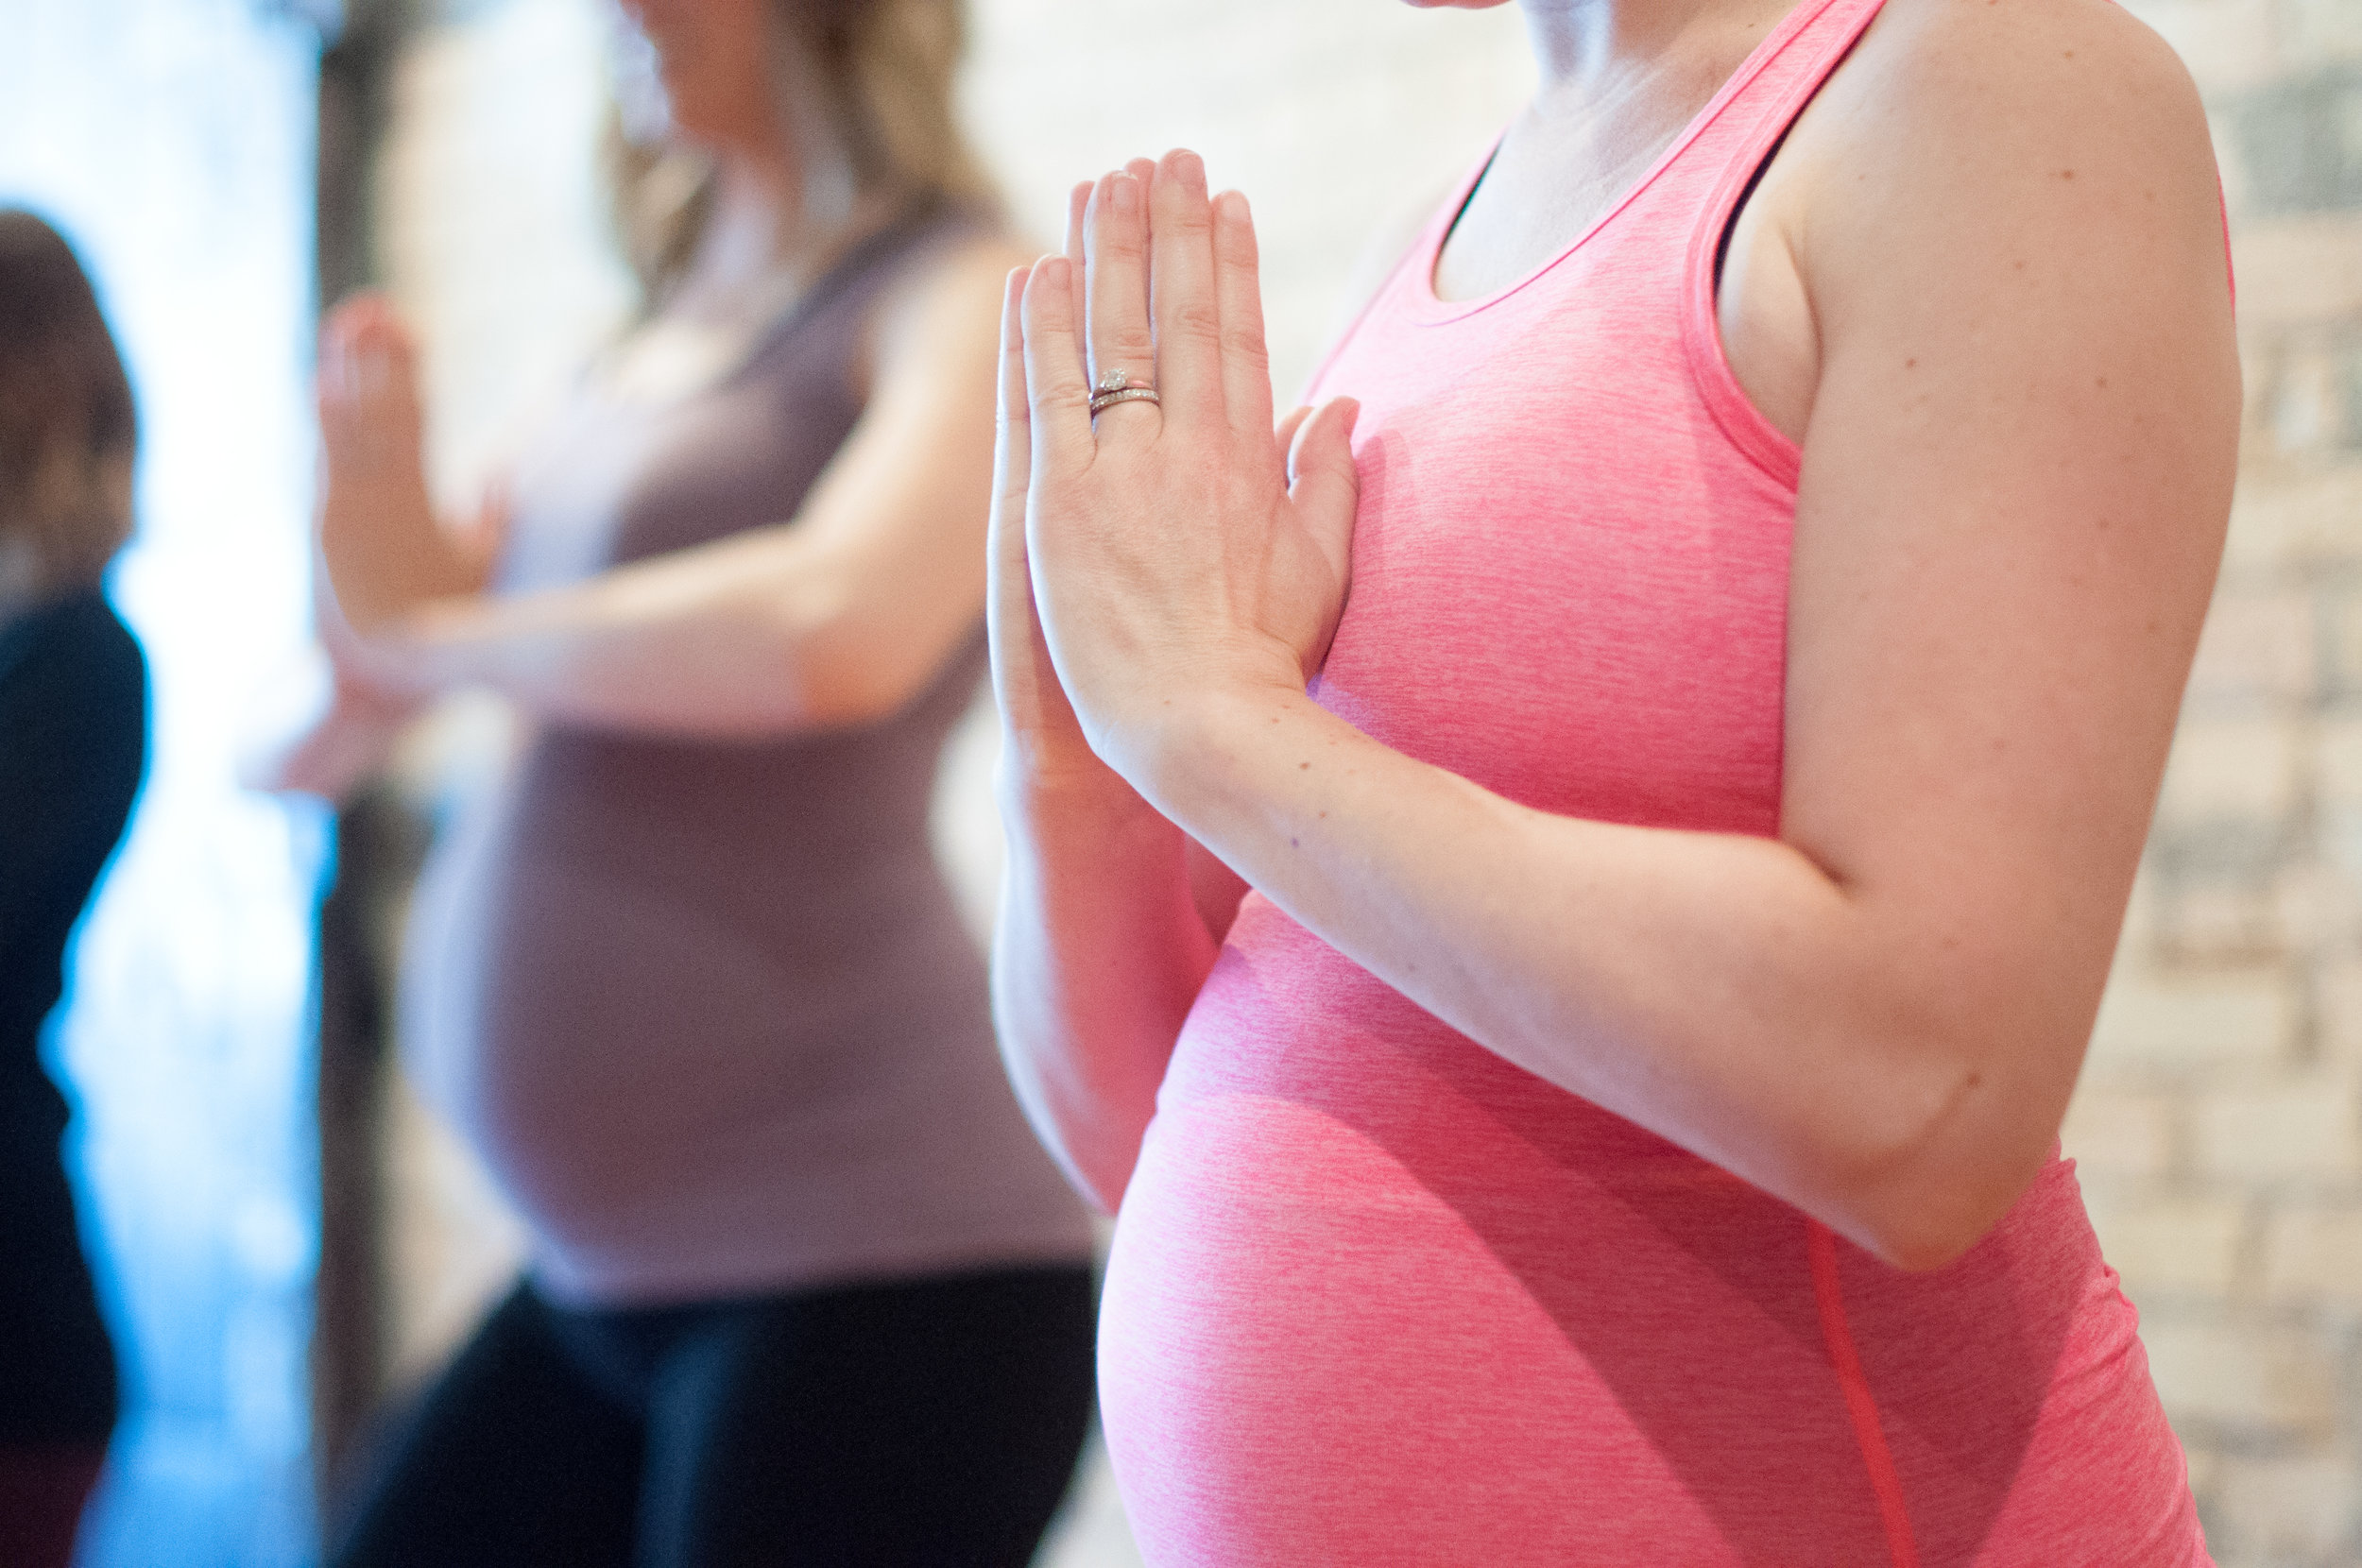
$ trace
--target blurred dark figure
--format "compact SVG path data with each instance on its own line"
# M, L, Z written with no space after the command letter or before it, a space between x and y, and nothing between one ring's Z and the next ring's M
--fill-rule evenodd
M69 1562L81 1508L98 1475L117 1408L116 1364L82 1251L60 1147L70 1108L38 1058L41 1025L61 996L67 940L123 833L143 772L146 679L140 648L101 594L100 576L129 533L136 421L128 380L90 283L66 242L38 216L0 210L0 1565L39 1568Z

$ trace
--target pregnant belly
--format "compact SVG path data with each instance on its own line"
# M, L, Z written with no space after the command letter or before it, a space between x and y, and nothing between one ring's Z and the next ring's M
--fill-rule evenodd
M1152 1568L1330 1564L1517 1568L1893 1564L1858 1434L1833 1372L1801 1213L1573 1097L1518 1074L1447 1030L1291 1024L1257 1034L1230 1008L1241 982L1218 977L1178 1050L1121 1215L1103 1303L1101 1377L1104 1428L1137 1533ZM1840 1294L1924 1563L2042 1568L2071 1562L2204 1563L2179 1448L2162 1419L2127 1306L2093 1246L2069 1167L2056 1161L2006 1221L1955 1266L1907 1276L1840 1242Z
M1525 1170L1506 1145L1482 1195L1420 1170L1421 1157L1301 1102L1242 1097L1176 1103L1158 1115L1123 1207L1103 1305L1101 1389L1110 1446L1143 1551L1156 1566L1335 1563L1382 1565L1884 1563L1884 1539L1811 1313L1801 1221L1732 1184L1709 1187L1703 1230L1772 1219L1786 1231L1744 1247L1741 1271L1666 1233L1646 1210L1561 1172Z

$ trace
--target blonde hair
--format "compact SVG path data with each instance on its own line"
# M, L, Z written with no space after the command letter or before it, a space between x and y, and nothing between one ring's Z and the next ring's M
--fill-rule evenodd
M20 210L0 210L0 600L42 599L94 587L131 532L132 520L107 470L129 461L137 446L136 412L128 375L87 276L65 239L39 216Z
M967 43L964 0L773 0L775 82L783 104L796 90L817 88L820 114L845 148L861 190L898 197L905 207L937 200L988 213L998 210L998 193L957 124L954 85ZM689 148L634 143L620 114L609 117L608 159L615 224L626 260L641 281L643 309L653 308L678 279L693 254L713 205L714 173L710 160Z

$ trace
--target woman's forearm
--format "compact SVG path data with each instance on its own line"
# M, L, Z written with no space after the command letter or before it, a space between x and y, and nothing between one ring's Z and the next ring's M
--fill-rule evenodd
M578 725L709 737L776 735L858 722L890 711L916 690L941 659L937 629L893 626L890 616L859 613L861 595L824 553L774 530L617 569L577 584L509 597L474 596L430 601L372 639L383 669L418 690L489 686L537 715Z
M775 736L881 719L924 690L980 626L984 575L982 543L990 463L994 313L1007 259L996 243L948 254L881 305L869 394L860 419L806 494L786 501L776 521L606 570L582 582L505 598L439 588L425 599L397 591L417 574L367 570L370 553L356 544L338 583L397 577L396 590L363 594L393 607L360 623L375 676L414 692L484 684L541 717L585 726L710 738ZM414 553L431 554L433 533L409 520ZM363 506L349 534L386 519Z
M770 733L796 727L806 711L786 644L762 607L746 597L717 592L713 585L634 581L619 573L530 595L440 600L424 605L377 640L409 680L431 690L488 686L540 717L587 726L706 734Z
M1884 907L1777 840L1609 825L1533 811L1378 744L1298 695L1280 693L1207 702L1148 790L1161 809L1310 929L1434 1014L1512 1062L1709 1158L1900 1264L1943 1263L1998 1219L2045 1156L2051 1134L2019 1113L2028 1093L2062 1104L2097 995L2062 995L2028 964L2019 984L1980 984L1993 957L1953 935L1896 924Z
M1192 896L1182 832L1109 775L1115 789L1049 793L1005 779L1001 790L1009 847L993 955L995 1011L1004 1057L1019 1099L1038 1133L1080 1189L1107 1213L1116 1210L1130 1178L1173 1044L1214 960L1216 946Z

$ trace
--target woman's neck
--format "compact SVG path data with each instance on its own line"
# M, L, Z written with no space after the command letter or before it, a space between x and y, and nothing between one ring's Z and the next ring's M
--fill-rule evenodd
M1432 280L1441 298L1479 298L1520 278L1571 243L1626 193L1706 104L1793 0L1523 0L1541 78L1531 106L1513 122L1446 242Z
M880 204L875 193L864 192L847 158L812 138L777 137L768 145L718 149L714 205L673 305L694 315L727 315L748 299L798 289L827 266L850 240L875 222Z
M1595 101L1682 53L1690 36L1702 28L1717 28L1729 19L1724 13L1753 13L1761 10L1761 0L1521 0L1527 28L1540 72L1540 99L1576 98Z
M853 177L850 159L799 159L784 136L749 150L714 149L716 183L710 213L685 272L651 317L640 323L603 363L607 394L628 401L663 402L714 383L748 354L769 326L794 308L818 279L856 243L891 218L891 193L864 188Z

